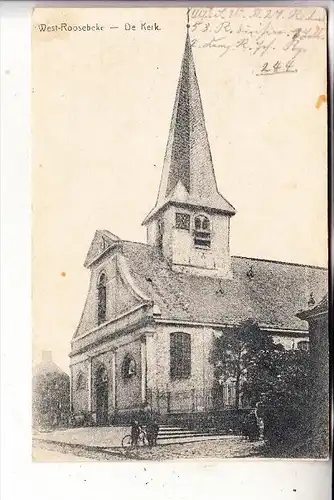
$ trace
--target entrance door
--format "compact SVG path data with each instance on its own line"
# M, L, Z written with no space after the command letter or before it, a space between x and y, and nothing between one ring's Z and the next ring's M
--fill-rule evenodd
M97 425L102 426L108 424L108 382L107 373L105 367L101 366L97 371L96 380L96 421Z

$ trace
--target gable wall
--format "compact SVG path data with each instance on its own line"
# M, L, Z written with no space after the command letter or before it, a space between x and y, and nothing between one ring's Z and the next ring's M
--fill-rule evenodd
M76 334L78 336L87 332L98 326L97 321L98 296L97 289L98 280L101 273L105 272L107 278L106 283L107 290L106 321L108 321L135 307L139 302L132 293L130 288L123 280L119 274L117 268L117 253L106 258L91 268L91 275L88 293L82 316Z

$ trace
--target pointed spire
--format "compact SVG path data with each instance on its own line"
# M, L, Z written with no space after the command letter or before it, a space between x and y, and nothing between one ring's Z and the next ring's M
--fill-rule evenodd
M235 210L218 192L212 161L210 147L207 134L204 115L194 61L189 33L189 8L187 14L187 30L184 51L174 105L158 197L156 205L146 218L143 225L162 208L165 204L170 202L194 205L227 213L231 215L235 215Z

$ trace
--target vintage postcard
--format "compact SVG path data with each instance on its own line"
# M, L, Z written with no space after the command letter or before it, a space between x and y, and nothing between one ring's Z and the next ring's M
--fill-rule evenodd
M327 219L327 18L325 9L313 7L190 7L35 8L32 18L33 359L32 430L33 461L91 461L253 458L327 458L329 445Z

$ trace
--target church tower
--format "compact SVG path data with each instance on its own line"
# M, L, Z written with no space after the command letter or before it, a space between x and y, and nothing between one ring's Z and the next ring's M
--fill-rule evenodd
M147 227L148 243L159 248L162 257L168 260L174 270L182 273L225 278L231 278L231 270L229 244L230 219L235 213L234 207L219 193L216 182L206 127L189 34L189 20L188 20L185 46L176 94L157 201L155 206L142 223Z

